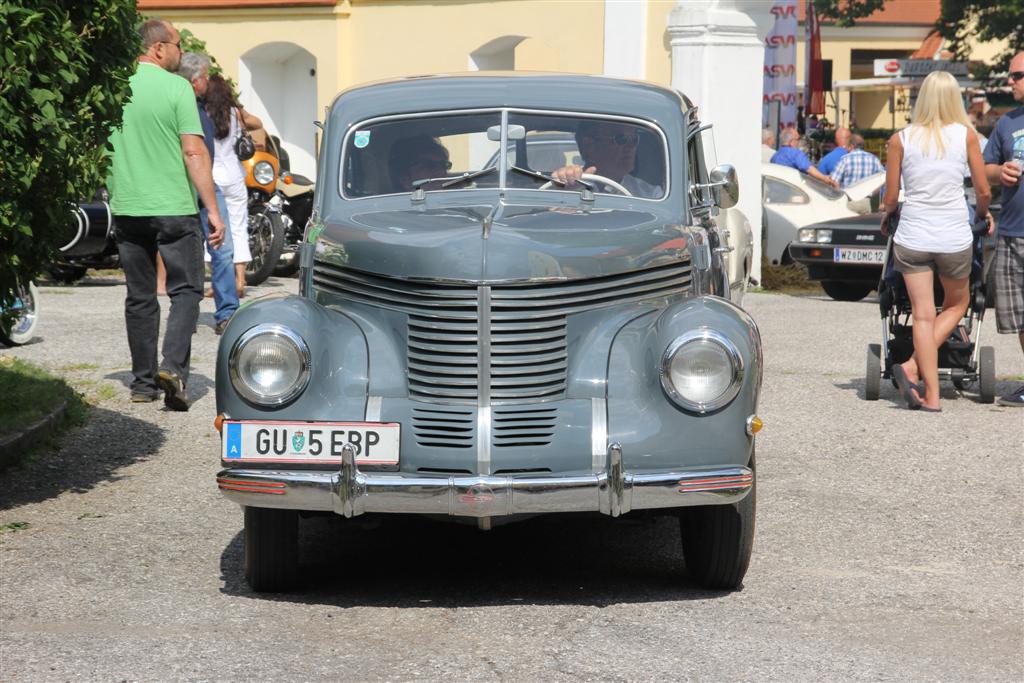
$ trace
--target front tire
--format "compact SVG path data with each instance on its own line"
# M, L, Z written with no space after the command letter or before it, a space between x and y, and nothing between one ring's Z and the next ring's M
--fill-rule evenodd
M0 322L0 343L9 346L14 346L26 344L34 338L38 323L40 310L38 289L34 283L30 283L27 289L19 287L17 293L17 299L14 307L8 313L11 317L5 316Z
M981 403L988 404L993 404L995 397L995 356L994 348L990 346L982 346L979 355L979 399Z
M298 513L294 510L248 507L244 507L245 578L250 587L257 592L278 592L288 590L294 584L297 570Z
M874 289L874 285L870 283L866 283L824 280L820 282L821 286L828 296L834 300L841 301L852 302L859 301L865 297Z
M739 588L748 568L752 550L755 522L756 498L756 466L753 452L748 466L755 472L754 482L747 496L738 503L726 505L713 505L680 509L679 516L683 553L688 573L705 588L731 590Z
M250 213L248 230L251 259L246 267L246 283L251 286L256 286L264 282L271 274L278 263L284 243L284 225L276 211L263 210L255 213Z
M865 390L865 399L871 401L878 400L880 395L881 369L881 346L878 344L869 344L867 353L865 379L866 379Z

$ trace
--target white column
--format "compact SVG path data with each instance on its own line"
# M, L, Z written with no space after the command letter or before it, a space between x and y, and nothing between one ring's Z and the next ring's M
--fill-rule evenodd
M672 86L686 94L698 107L702 122L714 124L716 150L719 163L730 163L737 169L740 188L739 208L749 220L754 234L754 260L751 271L752 279L761 281L761 208L760 139L763 83L764 39L771 24L770 3L764 0L680 0L670 15L667 28L671 37Z
M635 0L605 0L603 75L623 78L644 79L645 73L647 2Z

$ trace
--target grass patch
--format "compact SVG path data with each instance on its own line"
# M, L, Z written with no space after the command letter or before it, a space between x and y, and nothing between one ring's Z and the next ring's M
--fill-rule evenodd
M12 522L0 525L0 534L8 532L15 532L25 530L30 528L31 524L27 522Z
M87 412L87 407L81 395L76 392L62 379L52 375L41 368L11 356L0 356L0 437L19 431L45 417L63 400L67 401L63 427L69 424L77 424L83 421Z
M806 267L796 263L778 266L770 265L766 260L762 260L762 269L761 288L765 291L788 293L819 293L823 291L818 282L809 280Z

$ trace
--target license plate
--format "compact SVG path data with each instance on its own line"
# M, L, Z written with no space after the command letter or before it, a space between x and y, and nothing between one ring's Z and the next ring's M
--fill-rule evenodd
M883 264L885 252L884 249L868 248L848 248L834 247L834 262L839 263Z
M355 447L357 464L392 465L399 463L400 424L396 423L326 422L225 421L223 425L222 460L236 462L311 463L341 463L342 449L347 442Z

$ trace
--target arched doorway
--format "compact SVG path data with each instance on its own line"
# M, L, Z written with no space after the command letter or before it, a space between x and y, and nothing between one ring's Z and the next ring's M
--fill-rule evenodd
M316 130L313 123L316 119L317 97L316 59L311 53L296 44L287 42L272 42L256 46L242 55L239 65L239 79L240 97L247 110L261 118L267 131L279 137L289 157L292 172L315 178Z

